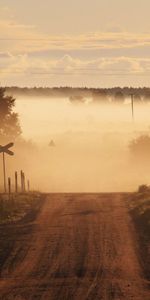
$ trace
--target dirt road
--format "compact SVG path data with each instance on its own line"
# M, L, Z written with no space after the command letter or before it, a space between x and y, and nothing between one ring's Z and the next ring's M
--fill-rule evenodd
M7 300L13 299L20 300L42 299L45 300L89 300L105 299L128 300L132 299L137 300L150 300L150 290L148 290L148 283L144 278L138 260L138 249L133 225L129 215L123 195L119 194L56 194L48 196L39 214L34 222L27 231L23 230L24 224L20 224L19 230L23 232L18 237L11 252L2 269L0 281L0 299Z

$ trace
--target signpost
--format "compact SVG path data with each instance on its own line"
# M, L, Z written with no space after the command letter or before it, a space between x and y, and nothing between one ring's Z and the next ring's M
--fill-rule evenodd
M14 143L10 143L4 146L1 146L0 144L0 153L4 154L3 155L3 166L4 182L4 190L5 194L7 192L6 183L6 170L5 157L5 153L11 156L15 155L13 154L15 153L10 150L9 149L14 146Z

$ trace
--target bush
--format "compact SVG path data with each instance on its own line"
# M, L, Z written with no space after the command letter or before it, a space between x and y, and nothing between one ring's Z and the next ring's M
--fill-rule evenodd
M138 189L138 192L141 193L145 192L149 190L149 187L148 186L143 184L144 185L140 185Z

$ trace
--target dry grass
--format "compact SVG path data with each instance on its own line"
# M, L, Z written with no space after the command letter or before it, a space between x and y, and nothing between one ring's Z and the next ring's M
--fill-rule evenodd
M134 222L137 233L138 241L139 241L140 255L140 260L147 278L150 279L150 192L148 191L147 191L143 193L136 193L129 196L129 204L130 212Z
M38 210L39 207L41 202L41 197L40 193L31 193L29 194L14 194L9 197L8 195L0 194L0 224L3 224L12 222L17 221L25 217L31 210L32 212L32 213L37 210Z

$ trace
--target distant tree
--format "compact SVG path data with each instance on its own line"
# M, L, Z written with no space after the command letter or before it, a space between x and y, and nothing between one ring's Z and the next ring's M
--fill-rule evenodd
M113 102L116 103L114 102L119 103L123 103L125 99L125 97L122 91L120 90L116 91L116 92L114 96Z
M150 102L150 90L148 89L144 89L143 101L146 103Z
M108 95L107 90L103 89L96 89L98 90L94 90L92 97L93 95L93 100L96 104L96 102L100 104L103 103L107 103L108 101Z
M137 103L142 103L142 98L139 94L135 94L137 95L134 95L134 101Z
M75 104L84 103L85 101L85 100L82 96L78 95L73 95L75 96L70 96L69 99L70 102Z
M134 156L139 158L140 159L149 159L150 151L150 136L148 135L142 135L140 136L136 139L135 139L130 143L129 148L131 152Z
M18 114L12 111L15 105L15 99L11 96L6 95L6 91L4 88L0 88L0 138L3 139L12 138L14 139L18 137L21 133L21 129L18 118Z
M138 188L138 192L141 193L149 191L149 187L147 185L143 184L144 185L140 185Z

